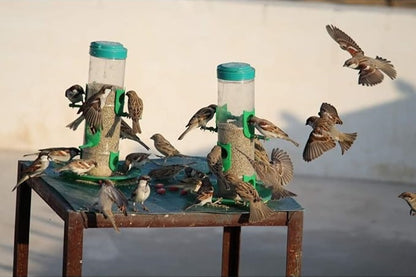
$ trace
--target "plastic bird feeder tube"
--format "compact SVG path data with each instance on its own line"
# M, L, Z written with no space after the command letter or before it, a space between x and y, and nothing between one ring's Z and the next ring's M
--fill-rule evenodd
M245 180L255 184L255 172L247 158L236 149L238 149L250 157L254 159L254 143L252 139L254 136L254 129L248 125L248 118L254 114L254 85L255 69L246 63L239 63L234 62L221 64L217 67L218 89L218 105L216 113L216 122L218 129L218 145L222 147L223 155L223 166L225 172L229 171Z
M113 89L108 96L104 107L101 112L103 123L103 129L92 135L90 128L86 123L84 134L84 145L81 146L83 159L92 159L96 161L98 165L88 173L91 175L107 177L111 175L117 168L119 157L120 123L120 117L124 111L122 109L124 101L124 83L125 65L127 54L127 49L121 44L117 42L101 41L95 41L90 44L90 52L89 75L87 90L87 99L99 91L105 85L111 85Z

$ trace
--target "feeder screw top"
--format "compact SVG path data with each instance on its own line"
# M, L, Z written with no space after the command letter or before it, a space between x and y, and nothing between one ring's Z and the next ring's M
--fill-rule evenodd
M231 81L240 81L253 80L255 76L255 69L248 64L249 63L235 62L231 62L229 63L224 63L217 66L217 78L222 80Z
M92 56L100 58L119 60L123 60L126 59L127 55L127 50L121 43L108 41L93 41L95 42L91 42L89 54Z

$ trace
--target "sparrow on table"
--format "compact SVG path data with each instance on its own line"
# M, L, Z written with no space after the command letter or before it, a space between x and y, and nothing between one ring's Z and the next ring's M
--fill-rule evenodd
M142 117L143 109L143 103L142 99L138 96L136 92L132 90L131 90L126 93L128 97L128 117L132 119L132 123L133 129L134 134L141 133L141 129L139 121Z
M197 111L191 118L186 126L186 130L179 136L178 140L182 140L185 135L190 131L196 128L206 129L206 125L214 116L216 111L217 105L213 104L210 105L202 108Z
M185 157L185 155L181 154L171 143L160 134L156 133L149 138L153 140L154 140L154 145L157 150L166 158L176 156L181 157Z
M178 164L174 164L172 165L168 165L153 169L152 170L148 172L148 174L152 179L163 180L171 179L172 178L186 167L188 167L186 165Z
M34 178L39 176L43 174L43 173L48 167L50 162L50 158L47 154L40 152L37 158L32 162L30 166L21 171L21 175L22 177L20 178L15 186L12 190L13 191L30 178Z
M248 120L249 124L253 125L264 137L269 139L272 138L278 138L283 139L289 141L298 147L299 145L298 143L293 140L282 130L271 122L265 119L259 118L255 116L253 116Z
M144 153L138 152L136 153L131 153L126 156L124 163L122 167L123 172L126 173L132 169L133 168L139 168L141 167L149 161L149 159L150 153Z
M70 162L64 166L61 167L57 169L56 168L56 172L69 171L74 173L78 175L84 175L94 168L97 167L97 163L95 160L89 159L75 159Z
M207 157L207 164L209 169L212 174L216 176L219 187L222 186L226 190L230 190L230 188L229 183L224 180L223 168L222 153L222 149L219 145L215 145L208 154Z
M383 72L392 79L392 80L396 78L397 74L395 69L391 62L378 56L377 55L375 59L364 55L364 53L361 49L355 42L352 38L336 27L332 25L327 25L326 29L330 36L340 45L341 49L348 51L351 55L353 57L345 61L344 67L349 67L353 69L359 70L359 76L358 83L362 85L368 86L372 86L382 82L384 78Z
M78 110L77 114L82 113L79 117L65 127L76 130L83 120L85 119L92 133L95 134L98 130L102 130L103 126L101 111L105 105L106 100L108 96L112 90L112 86L108 85L104 85L99 91L87 99Z
M416 193L408 192L402 192L398 197L406 201L410 208L410 215L413 216L416 214Z
M150 150L150 149L136 134L133 130L128 124L128 123L121 119L120 132L120 138L123 139L129 139L137 142L143 146L146 150Z
M116 231L120 233L120 231L115 222L114 215L112 209L113 204L116 204L119 210L127 217L127 213L128 201L124 194L119 190L115 187L113 182L109 180L105 180L101 181L100 180L101 186L98 196L98 202L99 210L103 213L105 218L108 218Z
M137 187L132 193L131 195L131 199L133 202L133 206L135 211L137 211L136 207L136 203L140 203L142 206L143 210L148 211L150 210L144 205L144 203L150 195L151 190L149 185L151 180L151 177L147 175L143 175L138 178L138 182Z
M273 212L262 200L259 195L256 189L249 183L242 181L239 177L232 173L225 173L225 179L234 187L237 194L242 200L249 203L249 223L254 223L259 222L265 219L270 216Z
M307 119L306 124L312 127L313 129L306 144L303 152L303 156L304 160L308 162L320 156L325 152L335 147L337 140L341 148L342 154L349 149L357 137L357 133L344 133L339 131L335 126L337 120L334 115L329 116L324 112L319 112L320 117L312 116ZM336 113L336 109L334 108L334 109ZM342 121L339 119L340 123Z
M75 104L81 102L83 103L84 101L84 96L85 92L83 88L80 85L76 84L70 87L65 91L65 95L67 99L72 103L70 104Z
M201 207L206 205L214 207L219 207L227 209L229 207L218 203L223 199L221 198L220 198L214 202L213 203L214 188L211 183L208 177L203 178L205 179L200 180L194 190L196 191L197 195L194 203L186 208L185 210L198 206L202 206Z
M71 160L76 156L80 155L80 149L73 147L55 147L51 148L38 149L39 152L27 154L24 155L24 157L34 155L39 155L40 153L49 155L50 159L55 162L58 163L63 163L67 162Z
M298 195L287 190L283 186L289 183L293 177L293 165L287 153L277 148L272 150L272 162L257 161L252 159L246 154L237 148L236 149L245 156L252 166L256 173L258 178L262 181L264 186L272 189L272 199L276 200L287 197L293 197Z

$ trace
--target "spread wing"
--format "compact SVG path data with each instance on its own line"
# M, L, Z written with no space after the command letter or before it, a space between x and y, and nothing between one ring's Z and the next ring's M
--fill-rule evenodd
M328 25L327 24L326 29L329 35L340 45L341 49L348 51L352 56L354 56L358 53L364 54L364 53L354 40L342 31L336 27L332 25Z

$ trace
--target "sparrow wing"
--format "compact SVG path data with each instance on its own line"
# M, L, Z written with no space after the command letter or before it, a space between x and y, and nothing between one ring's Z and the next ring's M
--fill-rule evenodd
M335 147L336 146L336 142L330 136L323 134L319 129L321 128L315 128L310 134L309 138L305 146L305 148L303 154L303 159L308 162L320 156L325 152Z
M321 108L320 106L320 111L318 114L321 118L325 118L330 120L332 121L336 124L343 124L343 123L339 116L335 107L328 103L322 103Z
M381 71L374 67L368 67L360 69L359 74L359 78L358 83L362 85L368 86L372 86L380 83L383 81L384 77L383 73Z
M327 24L326 29L329 35L340 45L341 49L348 51L352 56L354 56L358 53L364 54L364 53L354 40L342 31L336 27L332 25L328 25Z
M167 156L171 156L179 154L179 152L170 142L163 138L160 138L157 142L156 147L163 155Z
M280 176L282 180L282 185L286 185L287 184L292 180L293 176L293 165L291 160L288 154L284 151L280 149L276 148L272 150L271 159L271 163L272 165Z
M95 100L91 102L89 106L86 107L83 113L86 121L89 125L91 127L95 129L96 130L101 130L103 125L102 120L100 102L101 102L100 98L96 98Z

